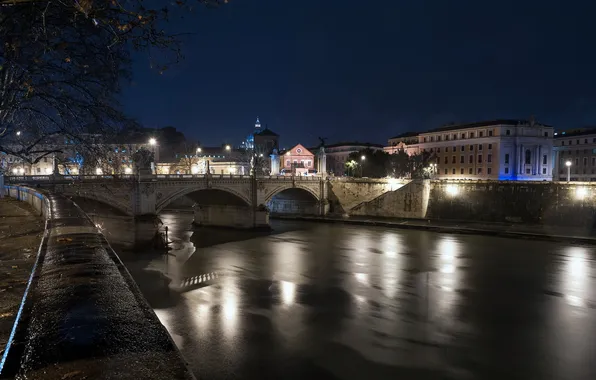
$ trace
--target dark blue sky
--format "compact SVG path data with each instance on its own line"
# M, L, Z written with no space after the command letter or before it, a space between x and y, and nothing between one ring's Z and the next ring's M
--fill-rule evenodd
M390 0L372 1L353 0L305 1L283 0L231 0L229 4L215 10L202 9L187 17L176 29L196 32L184 45L185 61L161 75L150 69L146 57L136 58L133 82L122 93L126 110L147 127L175 126L189 137L205 144L238 143L251 131L256 116L280 135L284 147L295 143L314 144L317 136L329 137L328 143L344 140L355 140L386 143L387 138L406 131L431 129L450 122L469 122L497 118L527 118L533 114L537 120L562 129L596 124L596 33L592 23L596 8L595 1L537 1Z

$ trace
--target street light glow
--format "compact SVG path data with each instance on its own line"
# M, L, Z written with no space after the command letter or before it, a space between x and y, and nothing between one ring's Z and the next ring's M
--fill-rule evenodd
M456 196L458 194L459 190L457 185L447 185L446 187L446 191L448 195L452 196Z
M150 138L149 140L149 144L153 146L156 145L157 142L155 138Z
M363 161L367 158L363 155L361 157L362 162Z
M21 134L21 131L17 131L16 134L18 136L22 135Z
M202 150L199 146L196 151L197 153L201 153L202 151Z
M125 174L130 174L132 173L132 169L130 167L126 167L125 170Z
M577 189L576 187L575 195L577 199L584 199L588 194L588 192L587 188L583 187L578 187Z
M568 161L565 162L565 164L568 168L569 167L572 165L572 162L568 160Z
M225 148L227 151L230 151L231 149L230 145L226 145Z

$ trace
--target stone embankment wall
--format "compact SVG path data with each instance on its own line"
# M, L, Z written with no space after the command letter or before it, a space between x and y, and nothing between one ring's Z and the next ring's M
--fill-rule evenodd
M192 379L194 378L167 332L137 287L129 273L102 234L88 216L70 200L62 196L17 186L6 186L9 195L32 204L46 219L46 228L15 324L13 332L0 360L0 378L54 379L83 378Z
M356 180L358 179L350 179L349 181L343 180L337 180L329 181L328 186L329 214L350 214L353 208L361 204L372 200L388 192L394 191L402 187L408 183L408 180L368 179Z
M389 191L379 196L374 199L360 204L352 208L349 213L350 215L361 216L387 217L402 218L423 218L426 216L429 199L430 187L430 181L427 180L423 181L413 181L397 190Z
M496 222L519 222L552 225L577 226L594 226L596 219L596 184L586 183L534 182L462 181L437 181L432 183L427 217L434 219L445 219Z

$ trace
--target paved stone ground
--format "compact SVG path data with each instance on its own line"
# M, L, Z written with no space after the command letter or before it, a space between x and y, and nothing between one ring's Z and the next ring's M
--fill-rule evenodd
M0 200L0 356L3 351L7 342L28 278L35 259L42 235L44 226L43 218L37 216L34 210L29 204L7 197Z

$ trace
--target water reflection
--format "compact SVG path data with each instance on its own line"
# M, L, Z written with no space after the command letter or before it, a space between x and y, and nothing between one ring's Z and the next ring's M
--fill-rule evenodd
M584 298L588 297L587 290L589 265L587 249L582 247L569 247L566 251L566 265L565 270L563 273L564 277L565 299L573 306L580 306L584 305Z
M209 379L239 378L453 378L452 373L468 375L454 378L493 378L494 373L503 374L502 378L549 378L549 363L557 363L557 378L596 378L588 345L596 336L592 323L595 318L591 290L594 286L591 264L593 249L543 242L387 229L304 223L301 228L282 233L239 240L234 231L220 232L219 242L229 233L231 239L225 244L195 243L194 253L187 255L184 239L194 240L197 232L179 222L180 231L169 230L180 242L171 253L184 281L194 284L163 295L169 299L157 311L160 319L176 339L196 374ZM156 281L153 277L134 276L143 280ZM210 235L203 232L200 239L208 239Z

